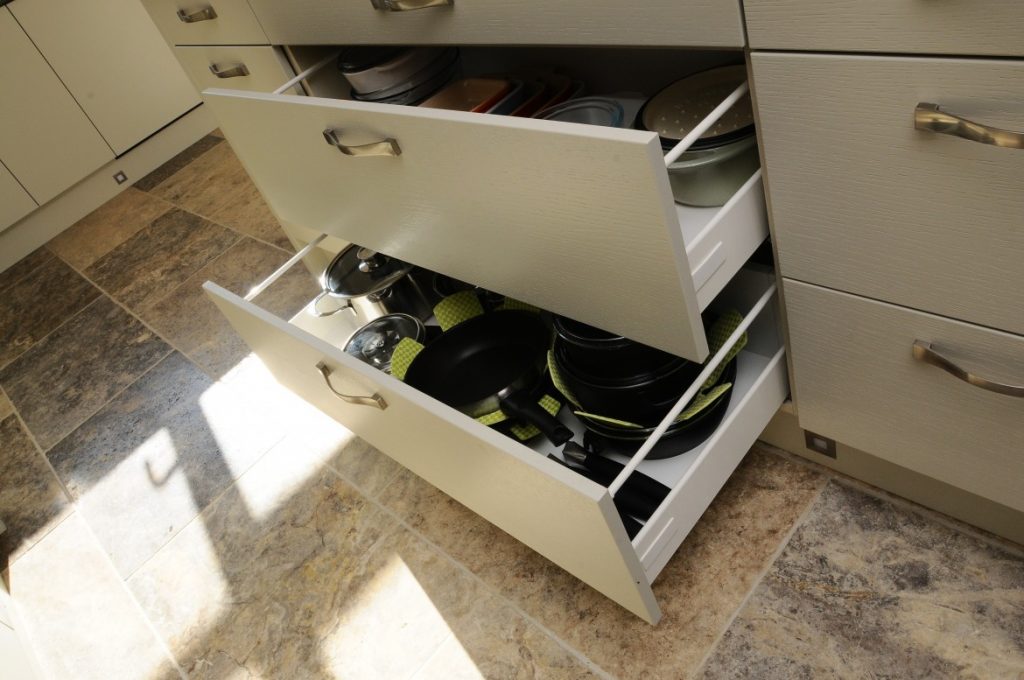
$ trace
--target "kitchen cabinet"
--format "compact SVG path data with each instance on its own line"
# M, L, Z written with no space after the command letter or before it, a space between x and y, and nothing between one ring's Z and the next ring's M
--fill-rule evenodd
M294 240L300 244L319 232L330 238L307 246L321 263L349 241L661 348L705 364L710 374L726 350L711 351L703 320L733 308L743 313L748 342L737 358L737 375L724 419L703 443L680 456L634 463L672 490L639 532L630 537L614 506L618 487L597 484L547 458L560 450L541 438L524 443L504 435L341 351L346 337L356 328L347 314L318 318L309 307L288 320L262 309L257 292L272 284L276 275L244 299L208 282L208 294L277 380L430 483L651 623L661 616L651 585L786 397L788 388L774 273L749 261L768 236L761 172L755 171L722 207L694 208L674 204L662 145L652 132L353 101L347 88L317 79L336 71L330 55L316 67L268 92L214 87L203 92L232 148ZM653 92L670 80L701 69L722 56L641 50L539 51L478 47L461 49L464 73L503 71L513 63L559 56L599 91L624 91L627 83ZM339 146L373 145L378 155L347 155ZM307 83L308 97L282 93L300 79ZM582 426L566 410L560 415L582 442ZM658 62L662 70L636 67ZM306 248L290 264L297 267Z
M7 8L0 8L0 85L5 93L0 98L0 159L37 203L44 204L113 158L113 152Z
M171 45L264 45L268 42L260 24L246 0L202 0L195 2L188 0L141 0L156 26Z
M85 3L74 0L20 0L8 7L115 154L121 154L198 104L196 93L138 0L95 0Z
M177 46L173 48L176 57L199 91L212 87L228 87L239 90L270 91L294 75L290 64L281 50L268 46L244 46L217 45L213 46Z
M30 195L18 182L6 167L0 164L0 229L17 221L35 209L37 205Z

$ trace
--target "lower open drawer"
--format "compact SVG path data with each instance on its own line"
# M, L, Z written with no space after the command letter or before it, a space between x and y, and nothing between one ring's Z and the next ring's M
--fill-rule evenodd
M551 444L523 445L345 353L342 348L347 333L337 317L317 318L308 307L289 321L282 319L210 282L205 290L279 382L436 487L645 620L655 623L661 616L650 585L787 396L788 384L776 309L775 282L772 272L743 270L715 302L742 312L749 342L739 355L733 395L722 423L702 445L674 458L639 463L639 469L670 487L673 491L631 541L617 512L612 491L548 459Z

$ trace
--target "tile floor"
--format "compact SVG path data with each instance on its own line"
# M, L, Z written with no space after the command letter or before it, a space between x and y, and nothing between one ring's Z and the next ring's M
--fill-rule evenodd
M200 284L208 279L241 293L287 259L289 244L225 141L211 134L0 276L0 515L9 527L0 539L3 572L42 664L53 678L99 678L613 678L1024 677L1024 552L1012 546L773 450L754 448L654 585L665 616L657 628L646 625L487 523L278 387L202 294ZM316 293L312 278L295 270L261 299L275 314L292 314Z

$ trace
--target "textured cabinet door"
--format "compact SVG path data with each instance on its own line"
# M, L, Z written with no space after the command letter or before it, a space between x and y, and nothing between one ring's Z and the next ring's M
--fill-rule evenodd
M1024 335L1024 150L989 145L915 128L914 115L917 103L934 103L955 114L1001 128L1024 131L1024 60L1001 60L754 53L752 63L772 215L781 268L785 276Z
M0 146L0 159L39 205L47 202L112 159L114 154L6 7L0 9Z
M38 207L35 202L2 163L0 163L0 232Z
M10 5L11 11L115 153L123 153L200 103L199 97L145 10L137 0L21 0Z

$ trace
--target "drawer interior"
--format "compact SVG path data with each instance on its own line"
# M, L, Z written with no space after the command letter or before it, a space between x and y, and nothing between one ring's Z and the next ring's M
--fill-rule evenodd
M631 466L673 490L632 539L632 546L650 580L654 579L671 556L788 394L784 353L775 295L775 276L770 267L750 261L709 308L708 316L729 310L739 311L744 317L744 328L748 341L736 359L736 374L728 406L720 423L701 443L681 454L656 460L645 460L643 451L632 457L613 453L608 457L626 466ZM348 313L317 317L311 304L287 321L290 325L335 348L342 348L361 323ZM507 436L507 445L520 461L550 471L549 456L561 457L561 449L540 436L522 444ZM568 404L563 406L557 415L575 434L574 441L583 443L585 429ZM463 414L438 402L432 402L449 417L474 428L480 426ZM382 385L399 382L391 376L367 367ZM706 371L712 370L724 354L726 347L708 361ZM274 277L249 292L252 299L271 284ZM601 493L594 483L579 476L579 485L594 487L594 493ZM651 445L656 445L660 437L656 432L650 439ZM358 425L346 422L357 434ZM691 399L684 394L680 406ZM704 379L700 376L695 382L694 388ZM300 253L291 264L298 264Z
M623 335L692 360L704 361L709 350L698 318L768 235L760 169L754 170L722 206L697 208L674 202L668 167L746 93L745 84L735 90L667 155L653 132L522 118L353 101L332 54L308 47L289 50L299 75L276 90L280 93L301 82L312 97L212 89L204 93L239 157L281 221L317 233L325 232L413 263ZM632 119L645 98L684 75L741 59L739 53L668 50L462 47L463 74L483 74L550 65L588 85L590 93L617 95ZM396 139L402 150L395 158L350 159L324 141L324 131L341 130L349 145L380 140L382 135Z

